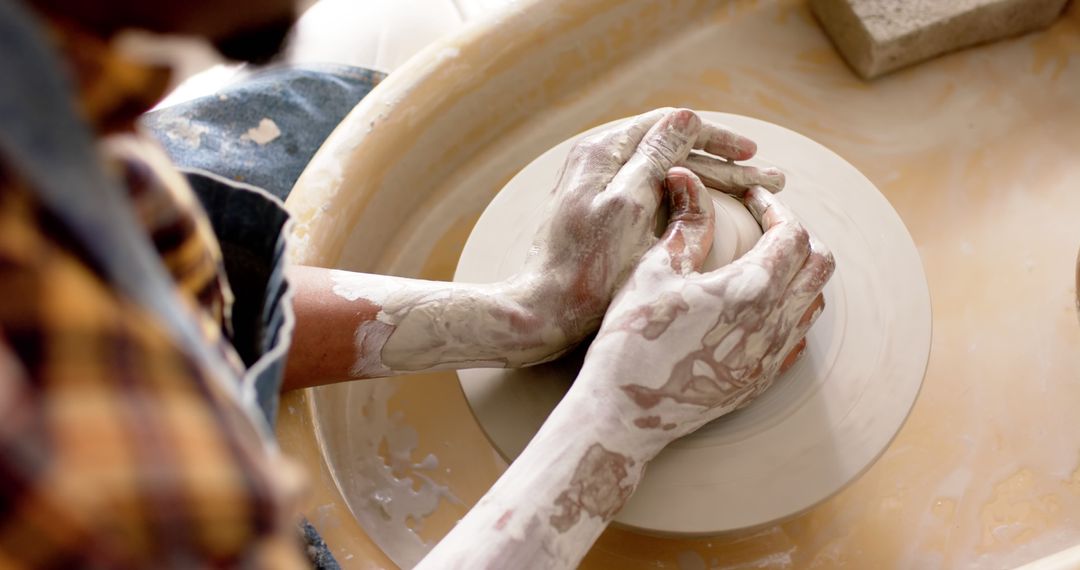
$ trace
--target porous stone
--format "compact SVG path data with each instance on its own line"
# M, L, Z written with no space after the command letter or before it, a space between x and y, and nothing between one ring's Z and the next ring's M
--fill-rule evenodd
M810 0L812 10L841 53L856 72L868 79L948 52L1046 27L1060 14L1067 0Z

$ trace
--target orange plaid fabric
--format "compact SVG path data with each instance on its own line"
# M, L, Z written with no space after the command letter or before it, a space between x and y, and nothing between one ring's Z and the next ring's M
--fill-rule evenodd
M15 167L0 160L0 560L0 568L141 567L226 567L281 568L304 567L293 516L301 479L292 464L268 451L245 410L172 342L155 317L109 288L60 221L40 206ZM206 339L239 366L224 329L231 301L217 244L189 187L156 148L130 134L117 134L102 144L113 173L130 189L133 205L177 284L181 302L199 317ZM86 108L91 123L108 132L130 122L124 114L143 107L130 103L148 99L145 89L160 82L137 80L138 69L122 63L99 43L60 31L65 50L78 49L77 72L88 66L92 73L79 75L81 91L93 95ZM123 80L111 82L112 74L121 73Z

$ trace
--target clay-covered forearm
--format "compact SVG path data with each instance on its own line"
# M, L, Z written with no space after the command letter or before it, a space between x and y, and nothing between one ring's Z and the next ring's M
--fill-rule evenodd
M344 380L446 368L489 366L520 366L541 362L559 355L599 327L612 296L642 254L654 241L655 215L668 169L687 159L692 149L703 150L692 158L720 188L741 194L749 183L782 184L781 174L729 163L751 157L756 148L752 141L702 121L689 110L663 109L647 113L582 139L569 156L542 225L523 269L511 281L489 285L450 284L307 268L295 270L297 326L286 374L286 389Z
M634 444L627 429L611 412L612 408L593 398L575 396L572 390L550 417L526 449L487 493L419 565L417 569L543 569L576 567L599 536L636 488L644 472L645 464L656 452Z
M484 285L437 282L298 266L291 271L290 279L296 289L294 304L297 321L286 370L285 390L355 379L450 368L520 366L545 360L559 354L569 343L560 326L530 305L534 296L524 293L524 287L512 282Z

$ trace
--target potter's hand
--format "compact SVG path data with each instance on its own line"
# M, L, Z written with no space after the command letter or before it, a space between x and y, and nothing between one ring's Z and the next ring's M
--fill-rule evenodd
M588 394L611 399L617 414L657 452L667 443L747 403L770 386L774 379L799 356L805 345L805 334L823 307L822 289L834 270L832 255L810 235L778 199L758 187L745 194L745 203L766 231L758 244L739 260L709 273L697 273L711 243L711 203L698 179L687 171L673 170L668 179L673 216L665 234L646 254L612 304L577 381Z
M745 192L745 201L766 231L757 246L736 262L707 274L696 273L709 250L713 228L711 203L700 180L686 169L673 169L666 177L672 214L665 235L647 251L613 301L575 383L520 456L473 509L416 568L574 568L638 485L647 463L670 441L745 403L766 389L786 363L799 353L802 340L821 307L819 295L833 268L832 256L815 242L779 201L760 187Z
M774 169L760 169L719 159L742 160L752 157L757 146L750 140L701 120L691 110L657 109L581 139L569 155L525 267L513 281L535 313L549 316L559 334L548 336L554 341L546 358L553 357L596 330L611 299L642 254L656 242L655 220L666 174L675 165L684 164L704 178L710 186L739 196L749 187L762 184L777 192L783 185L783 175Z
M780 189L784 177L776 171L733 164L721 158L746 160L757 150L754 142L702 121L691 111L663 109L647 113L585 138L572 150L529 259L521 272L505 282L484 285L436 282L305 267L294 268L290 277L295 287L296 328L286 371L285 388L296 388L344 380L440 369L471 367L513 367L543 362L561 354L598 327L611 297L641 256L657 241L652 229L667 170L683 162L714 186L737 195L754 183Z

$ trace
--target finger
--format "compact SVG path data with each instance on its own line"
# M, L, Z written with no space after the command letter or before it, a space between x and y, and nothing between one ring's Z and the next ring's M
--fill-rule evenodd
M587 176L590 180L590 186L598 191L602 190L631 156L646 133L658 122L675 110L671 108L661 108L629 118L603 130L585 136L576 143L568 156L564 172L576 178Z
M766 373L748 392L735 408L735 410L740 410L748 406L773 385L777 379L798 362L805 352L807 344L806 338L802 335L795 344L790 349L783 353L786 355L784 359L780 364L775 373Z
M810 247L811 251L806 262L793 279L789 287L791 294L802 298L819 297L822 290L835 271L835 260L832 254L816 237L810 235Z
M806 335L824 311L825 305L824 296L818 295L802 313L797 323L792 327L786 344L781 353L786 355L779 368L778 374L782 374L794 364L805 351L807 343Z
M738 197L742 197L746 190L753 186L761 186L774 193L780 192L784 187L787 177L777 168L758 168L753 166L736 164L698 153L692 152L683 164L700 177L707 187L717 189Z
M823 295L819 294L808 304L803 300L798 299L791 295L786 296L780 311L787 314L779 319L778 324L781 330L790 331L784 343L785 349L789 350L793 343L806 334L809 328L824 310L825 304Z
M795 364L805 351L806 347L806 340L804 336L787 354L779 369L779 375L783 374Z
M801 308L802 312L797 323L792 323L791 319L782 317L776 322L781 331L787 331L782 347L766 356L765 361L783 356L775 373L765 372L761 386L755 386L753 393L746 401L740 404L740 409L746 405L769 387L775 379L789 370L804 355L807 345L807 335L810 329L823 312L825 305L824 297L819 293L805 310L802 303L791 297L786 297L783 305L777 311L798 313Z
M629 160L644 137L658 122L676 111L676 109L669 107L655 109L636 116L613 128L602 132L600 143L608 149L611 160L620 166Z
M679 109L668 114L661 119L644 135L632 154L610 183L607 190L627 197L649 210L655 209L663 183L669 170L677 164L686 159L696 139L701 126L701 121L695 113L686 109Z
M821 313L824 310L825 304L824 296L819 293L814 299L814 300L804 312L798 323L797 327L804 327L809 328Z
M805 262L810 253L810 235L793 214L777 197L760 187L751 187L744 196L744 202L764 230L762 237L753 248L733 264L743 265L750 264L763 268L768 276L767 289L779 296L786 291L792 279ZM715 274L722 276L723 272L718 270Z
M835 262L831 254L816 237L810 236L810 253L805 263L792 279L783 297L782 306L787 308L781 310L788 315L784 319L790 327L802 326L812 314L819 313L824 305L823 288L833 273L835 266Z
M715 223L711 200L706 189L700 180L691 172L683 168L676 167L669 172L665 182L670 210L670 217L665 232L651 250L663 254L675 274L684 275L700 270L711 248Z
M711 154L731 160L745 160L753 157L757 149L756 143L752 140L707 121L704 121L697 141L694 148L703 150Z

